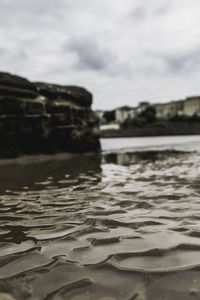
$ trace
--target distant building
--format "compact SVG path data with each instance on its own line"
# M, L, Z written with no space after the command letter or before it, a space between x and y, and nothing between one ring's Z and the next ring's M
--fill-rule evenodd
M140 102L138 107L136 107L136 116L137 116L141 113L150 105L149 102L145 101L141 102Z
M195 96L197 97L189 97L185 99L184 103L184 107L183 109L184 115L191 116L195 115L195 114L199 115L200 113L200 96Z
M178 116L183 115L188 116L192 116L196 114L200 114L200 97L198 96L194 97L189 97L184 100L174 101L173 101L166 103L153 104L152 106L155 108L156 112L156 117L159 118L167 119L173 117L177 115Z
M132 107L126 106L120 107L115 110L115 116L116 122L121 124L122 123L128 119L133 119L139 115L141 113L149 106L149 102L140 102L138 107Z
M117 108L115 111L115 118L116 122L120 124L124 122L124 121L128 119L132 119L135 118L136 114L137 114L136 110L137 109L132 107L126 106L122 106L124 107Z
M146 101L140 102L138 106L136 107L123 106L116 109L115 112L115 121L109 124L114 127L113 128L113 129L117 129L119 128L115 125L117 124L121 124L125 121L129 119L133 119L140 115L147 107L152 106L156 111L156 117L159 119L169 119L175 116L184 116L182 115L188 116L199 115L200 117L200 96L195 96L193 97L189 97L183 100L173 101L165 103L150 104ZM103 117L105 111L97 111L101 121L100 124L103 125L108 123ZM106 130L106 127L102 127L102 130Z
M156 116L157 118L166 119L173 117L177 115L183 115L184 113L184 101L182 100L178 101L174 101L167 103L156 104L152 105L155 108L156 112Z

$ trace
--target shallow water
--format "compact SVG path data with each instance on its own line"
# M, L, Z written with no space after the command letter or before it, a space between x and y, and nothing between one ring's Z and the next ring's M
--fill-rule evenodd
M0 166L0 293L10 293L17 299L54 299L91 300L96 299L107 300L120 299L124 300L139 299L199 299L200 291L200 136L195 137L147 138L141 141L134 139L102 140L103 152L102 158L96 155L75 155L70 157L58 156L15 161L1 161Z

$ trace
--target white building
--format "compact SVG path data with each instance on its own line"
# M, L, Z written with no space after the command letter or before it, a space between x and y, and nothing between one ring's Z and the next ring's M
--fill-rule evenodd
M117 108L115 111L115 118L116 122L120 124L124 122L124 121L128 119L132 119L135 118L136 114L136 108L128 107L129 106L125 106L123 107Z
M115 116L116 122L121 124L122 123L126 120L129 119L133 119L139 115L141 113L149 106L149 102L140 102L138 107L134 107L124 106L116 109L115 112Z

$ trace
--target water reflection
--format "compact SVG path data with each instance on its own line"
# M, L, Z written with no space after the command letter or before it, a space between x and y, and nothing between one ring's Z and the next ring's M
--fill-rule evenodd
M41 158L36 156L32 158L32 160L28 158L19 160L18 162L10 160L1 161L0 168L0 193L6 192L4 190L9 190L14 191L28 188L29 189L40 189L46 185L58 186L59 185L68 185L73 183L73 180L78 178L80 174L90 175L94 174L94 177L100 178L101 170L101 158L99 154L89 154L81 155L75 154L77 155L59 155L51 157L45 156ZM81 179L80 177L76 184L81 183Z
M102 158L102 162L105 163L110 163L120 165L128 166L128 165L140 163L142 161L151 162L155 162L155 161L167 159L171 157L177 157L182 155L187 152L175 150L165 150L163 151L149 151L125 152L119 153L121 152L113 153L105 153Z

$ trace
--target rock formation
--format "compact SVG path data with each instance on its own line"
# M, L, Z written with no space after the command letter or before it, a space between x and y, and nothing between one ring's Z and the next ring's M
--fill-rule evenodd
M91 108L92 100L92 95L83 88L72 86L63 86L38 82L33 83L21 77L5 73L0 73L0 157L16 157L22 154L47 153L68 152L84 152L99 151L100 147L99 141L98 120Z

